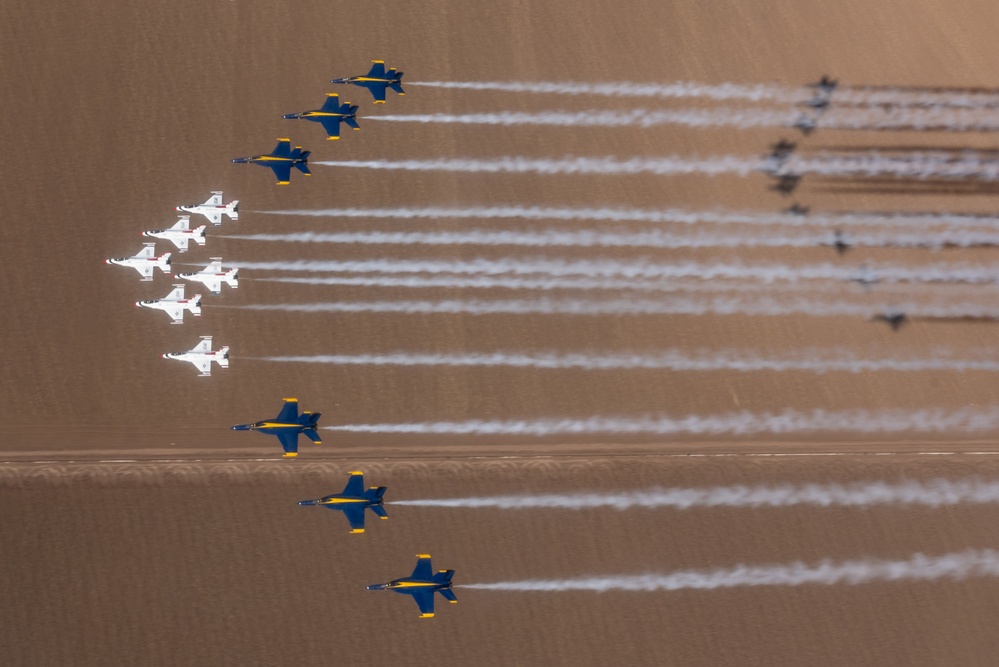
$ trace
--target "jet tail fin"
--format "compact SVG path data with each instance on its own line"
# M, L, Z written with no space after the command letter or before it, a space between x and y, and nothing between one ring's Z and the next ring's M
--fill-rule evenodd
M359 126L355 118L351 117L345 117L343 120L347 125L355 130L360 130Z
M435 583L443 584L444 583L450 584L451 581L455 573L455 569L451 569L447 570L442 570L438 572L433 575L433 579Z
M385 509L382 505L369 505L370 509L381 519L386 520L389 518Z
M384 486L378 487L372 487L365 491L365 496L370 500L374 501L381 500L388 488Z
M157 258L157 265L160 270L165 273L171 273L171 267L170 269L171 261L171 253L166 253L161 256Z
M238 269L233 269L225 273L224 279L227 284L232 288L238 288Z
M221 368L229 368L229 359L228 354L229 350L229 346L224 346L220 348L219 353L218 362Z
M305 429L301 432L315 444L321 444L321 439L319 435L315 429L309 428L310 429Z
M225 214L229 216L232 221L238 220L238 208L239 200L234 200L225 206Z
M202 296L199 294L194 297L191 304L190 309L193 316L201 316L201 306Z

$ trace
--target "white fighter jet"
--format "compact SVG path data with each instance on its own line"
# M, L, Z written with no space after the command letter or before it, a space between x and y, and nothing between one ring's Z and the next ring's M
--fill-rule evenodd
M130 257L105 259L105 263L109 265L117 265L131 267L139 272L143 281L151 281L154 268L159 268L162 272L167 274L171 273L170 260L171 253L166 253L158 257L155 256L155 243L146 243L141 251L134 256Z
M232 221L238 220L238 200L234 200L228 203L223 205L223 192L219 191L213 191L211 196L204 204L200 205L194 204L179 206L174 210L195 214L203 215L208 218L211 223L216 226L221 225L223 215L228 215Z
M136 301L135 305L139 307L163 310L173 319L173 324L183 324L184 311L189 310L195 318L201 315L201 302L202 296L199 294L190 299L185 299L185 284L175 284L173 289L166 297L156 300Z
M220 294L222 282L225 282L234 289L238 288L238 268L233 268L226 271L222 269L222 258L211 258L211 263L204 269L195 273L185 273L177 275L179 278L187 280L201 282L214 294Z
M180 217L177 223L168 229L162 230L150 230L143 232L142 236L169 240L182 252L186 252L188 248L188 243L192 240L199 245L206 245L205 232L206 226L202 225L192 230L189 227L190 216L185 215Z
M163 358L184 361L194 364L199 370L202 377L211 376L211 364L214 360L222 368L228 368L229 364L228 356L229 346L224 346L216 351L212 351L212 336L202 336L201 341L196 347L187 352L167 353L162 355Z

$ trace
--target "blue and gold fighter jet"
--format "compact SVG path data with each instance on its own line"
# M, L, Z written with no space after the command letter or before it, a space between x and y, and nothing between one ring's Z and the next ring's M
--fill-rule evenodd
M294 167L307 176L311 176L307 161L311 152L302 150L302 146L297 146L292 150L289 138L279 138L277 146L271 154L258 155L233 159L232 163L249 163L271 168L276 176L278 185L286 185L290 183L291 168Z
M352 471L347 484L342 493L334 494L315 500L299 501L300 506L321 506L329 509L342 511L346 517L351 527L350 534L359 534L364 532L365 520L365 508L370 509L383 520L387 520L388 516L383 505L383 497L388 487L376 487L364 488L363 473L358 471Z
M452 580L455 570L440 570L434 574L431 563L431 556L427 554L420 554L415 568L411 576L394 580L388 583L369 585L367 590L388 590L413 596L421 612L420 618L430 618L434 616L434 592L439 593L452 604L457 603L457 599L452 590Z
M327 94L327 98L323 106L319 109L284 115L283 119L302 119L321 123L328 135L328 140L340 140L340 125L342 121L355 130L360 130L356 120L356 112L359 107L348 103L339 104L339 94Z
M272 420L259 421L255 423L236 425L231 430L255 430L265 434L274 435L278 438L285 452L284 457L296 457L298 453L298 434L303 434L316 444L321 444L321 440L316 430L321 413L303 412L298 414L298 398L284 398L285 403L277 417Z
M383 60L374 60L370 71L365 75L346 77L330 80L334 84L351 84L367 88L372 94L374 98L374 103L385 103L386 97L386 90L390 88L401 95L405 94L401 84L401 79L404 73L393 68L386 71Z

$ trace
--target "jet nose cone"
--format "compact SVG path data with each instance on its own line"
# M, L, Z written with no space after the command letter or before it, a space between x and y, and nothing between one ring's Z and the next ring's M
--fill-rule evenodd
M287 114L282 117L285 119L295 119L299 118L299 114L298 113L295 113L291 114Z
M384 584L376 584L374 585L370 585L366 586L367 590L380 590L384 588Z

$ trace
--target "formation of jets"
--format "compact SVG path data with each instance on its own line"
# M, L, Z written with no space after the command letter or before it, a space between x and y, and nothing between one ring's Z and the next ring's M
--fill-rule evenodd
M206 224L190 229L190 214L204 215L213 225L220 225L224 215L233 220L238 220L238 199L224 204L222 191L213 191L210 198L203 204L182 205L174 209L184 213L171 228L159 230L147 230L141 234L145 237L166 240L174 244L180 252L187 252L191 241L204 247ZM190 298L185 297L185 284L176 284L164 298L138 301L134 303L138 307L165 311L174 324L183 324L185 311L196 317L201 315L202 295L197 294ZM135 256L106 259L105 264L134 268L140 275L142 281L152 281L156 268L165 274L172 274L171 253L156 256L155 243L145 243L142 248ZM203 336L201 343L190 351L164 354L162 358L189 361L201 371L201 376L209 376L211 372L211 362L215 361L223 368L228 368L228 346L214 352L210 348L211 336ZM178 278L202 283L214 294L220 294L223 281L235 289L238 285L238 272L237 268L223 269L221 258L215 257L206 268L198 272L178 274Z
M277 417L273 419L232 426L232 430L252 430L267 434L276 436L283 448L285 457L296 457L298 453L298 442L300 433L316 444L321 444L321 440L316 429L321 413L304 412L298 413L298 398L284 398L285 402Z

